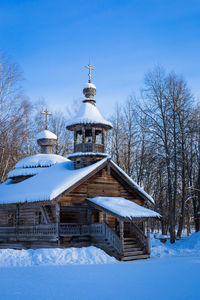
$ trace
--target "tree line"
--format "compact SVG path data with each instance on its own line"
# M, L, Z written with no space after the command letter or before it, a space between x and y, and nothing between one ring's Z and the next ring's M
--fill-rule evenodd
M155 208L163 217L161 222L153 225L161 228L163 235L169 232L172 244L178 236L180 238L185 227L189 235L193 225L197 232L200 226L200 133L199 119L200 111L197 100L193 96L184 79L173 72L167 74L163 68L158 66L145 75L144 85L139 98L129 97L125 103L117 106L110 119L113 125L113 130L107 133L106 139L107 143L107 151L119 166L155 199ZM0 58L0 183L5 182L8 173L20 159L39 152L36 140L36 135L41 129L41 113L48 105L41 99L36 103L32 103L28 97L24 95L22 87L23 81L22 73L19 66L13 62L5 55L1 53ZM49 129L58 136L58 144L54 152L64 156L72 151L73 137L65 128L66 121L70 118L70 114L56 111L49 120Z
M124 170L155 199L155 208L163 217L161 222L162 234L166 234L170 231L170 239L172 243L175 241L176 237L181 237L183 228L186 227L189 235L193 224L197 232L199 230L200 190L200 137L199 118L200 112L197 100L193 96L184 79L173 72L167 74L163 68L158 66L145 76L144 85L139 99L130 97L122 107L117 106L115 112L112 117L114 128L108 139L109 150L112 157L123 170Z

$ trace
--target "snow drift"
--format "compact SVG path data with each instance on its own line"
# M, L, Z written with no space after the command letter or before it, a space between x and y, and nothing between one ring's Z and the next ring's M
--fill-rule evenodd
M57 248L53 249L22 250L4 249L0 249L0 267L21 267L39 265L49 266L54 265L69 265L105 264L117 262L115 258L109 256L102 250L92 246L90 247L75 248L61 249Z
M200 232L196 232L198 233L194 233L189 237L188 237L184 240L179 240L178 242L177 240L175 244L170 244L169 240L164 244L160 242L160 241L153 238L151 240L151 257L155 257L174 256L200 256Z
M80 265L103 264L109 264L118 263L123 264L122 262L118 262L115 258L108 255L102 250L92 246L90 247L59 249L58 248L52 249L23 250L3 249L0 250L0 267L24 267L40 265L41 266L50 266L73 265ZM172 256L187 257L200 257L200 232L193 234L185 240L179 241L172 245L168 242L164 244L157 240L152 237L151 244L151 258L157 258L168 257Z

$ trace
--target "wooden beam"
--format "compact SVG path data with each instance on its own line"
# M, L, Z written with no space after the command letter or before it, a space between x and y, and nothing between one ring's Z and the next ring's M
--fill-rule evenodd
M82 143L85 143L85 129L83 125L82 130Z
M101 141L104 146L105 142L105 129L103 127L102 132L102 141Z
M110 166L110 161L108 161L107 168L107 172L110 176L111 173Z
M106 223L106 212L104 212L103 215L103 222Z
M49 223L46 212L43 206L40 207L44 220L45 224L49 224Z
M119 220L120 234L121 246L121 250L123 254L124 248L124 222L121 220Z
M57 202L56 205L56 232L58 240L58 245L60 245L59 231L60 217L60 206Z
M87 212L88 224L91 224L92 222L92 211L91 207L88 206Z
M96 142L95 128L93 126L92 128L92 143L95 144Z
M151 221L147 220L147 254L151 255L150 254L150 222Z

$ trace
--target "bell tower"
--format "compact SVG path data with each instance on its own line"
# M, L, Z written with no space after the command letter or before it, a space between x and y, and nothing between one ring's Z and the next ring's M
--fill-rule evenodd
M89 78L88 83L86 83L83 89L83 93L85 98L82 102L80 109L76 116L72 120L68 122L66 128L74 132L74 152L67 157L75 162L75 168L80 168L94 163L106 156L105 149L105 131L112 129L112 124L104 119L100 113L96 106L96 102L94 98L96 94L96 89L95 85L91 81L91 70L95 70L90 64L85 67L89 69Z

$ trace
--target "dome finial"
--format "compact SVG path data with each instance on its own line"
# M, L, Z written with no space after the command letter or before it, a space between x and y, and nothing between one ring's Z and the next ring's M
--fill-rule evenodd
M42 123L42 115L45 115L45 130L48 130L48 116L52 115L52 113L50 113L47 109L42 112L41 113L41 131L43 129L42 126L43 128Z
M86 66L85 66L88 70L89 68L89 73L88 74L89 78L88 83L91 83L91 70L95 70L94 69L90 63Z

